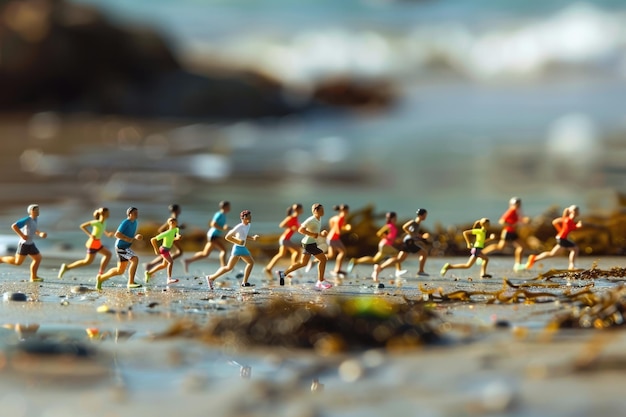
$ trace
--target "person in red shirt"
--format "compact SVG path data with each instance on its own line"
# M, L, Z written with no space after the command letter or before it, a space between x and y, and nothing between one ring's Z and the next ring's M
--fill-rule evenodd
M576 205L572 205L564 210L563 215L559 218L554 219L552 223L557 231L556 240L556 245L550 251L546 251L536 255L530 255L525 269L530 269L537 261L555 256L562 249L569 250L569 261L568 270L575 270L575 263L579 250L578 246L572 241L568 239L569 233L584 226L581 221L574 221L579 214L579 209Z
M336 277L341 275L346 277L347 273L341 270L342 263L346 253L346 248L341 239L342 232L349 232L351 229L351 225L345 222L349 211L349 207L347 204L333 205L333 209L339 213L329 219L329 230L327 238L328 248L328 260L336 259L334 269L330 274Z
M530 218L522 216L521 209L521 198L517 197L512 197L509 202L509 209L499 218L499 223L503 226L499 241L489 245L483 249L482 253L486 255L496 250L501 251L508 245L512 245L515 251L514 256L515 261L513 269L516 271L523 270L525 266L521 263L524 249L523 243L518 234L517 227L519 223L528 223Z
M291 239L300 226L299 216L303 213L303 205L299 203L295 203L287 208L287 215L278 226L284 230L279 239L279 251L270 261L263 270L269 275L272 276L272 269L281 258L291 255L291 263L296 263L302 252L301 246L296 242L292 241Z

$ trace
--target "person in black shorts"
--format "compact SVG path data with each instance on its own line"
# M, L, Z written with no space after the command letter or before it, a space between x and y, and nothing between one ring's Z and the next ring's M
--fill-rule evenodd
M400 251L396 257L389 258L381 264L374 265L374 270L372 274L372 279L377 280L379 272L393 265L400 264L407 258L409 254L417 254L419 257L419 266L417 276L429 276L424 269L428 255L428 251L424 243L430 237L429 233L420 233L420 225L427 217L428 212L425 208L421 208L416 211L416 218L403 224L402 228L405 233ZM399 269L395 272L398 277L406 273L406 270Z

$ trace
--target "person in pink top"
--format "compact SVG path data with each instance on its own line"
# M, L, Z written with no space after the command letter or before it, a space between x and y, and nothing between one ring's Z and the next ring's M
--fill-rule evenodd
M572 241L568 239L569 233L582 227L583 225L581 221L576 222L576 219L579 214L579 209L577 205L572 205L564 210L563 215L559 218L554 219L552 223L557 231L556 240L556 245L549 251L543 252L537 255L530 255L525 269L531 269L537 261L556 256L562 248L569 251L569 261L568 270L575 270L575 263L579 250L578 246Z
M291 239L300 226L299 216L303 213L303 204L295 203L288 207L286 216L278 226L285 229L279 239L279 251L270 261L265 267L264 270L268 275L272 275L272 269L280 259L291 253L291 263L296 263L302 252L301 245L291 240Z
M397 223L397 213L392 211L385 214L386 222L376 233L376 234L380 239L378 246L378 250L374 256L365 256L351 260L347 269L351 272L355 265L365 263L370 263L377 264L387 258L395 258L399 252L395 245L399 230ZM378 273L380 270L375 265L374 270L376 272L371 275L375 282L378 280ZM397 268L399 271L400 264L396 263Z
M419 257L419 266L417 276L430 276L424 270L425 264L428 254L428 250L423 244L430 236L428 232L422 233L420 230L420 223L426 219L428 213L426 209L421 208L416 211L416 215L415 219L410 220L402 225L402 229L405 233L400 250L397 255L386 260L381 264L374 265L374 270L372 274L372 278L377 281L379 272L392 265L396 264L396 277L400 277L408 271L401 269L401 263L407 258L409 254L417 254Z

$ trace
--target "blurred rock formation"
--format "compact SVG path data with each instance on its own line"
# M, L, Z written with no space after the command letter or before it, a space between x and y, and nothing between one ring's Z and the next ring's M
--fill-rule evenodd
M302 100L294 100L294 92L287 91L277 82L259 74L224 68L200 75L183 69L166 40L155 29L113 22L95 8L59 0L9 0L0 2L0 111L29 112L45 110L123 115L133 117L164 117L226 120L248 118L277 117L322 108L327 104L339 106L368 107L385 105L390 102L390 92L375 85L369 86L347 80L336 81L324 85Z

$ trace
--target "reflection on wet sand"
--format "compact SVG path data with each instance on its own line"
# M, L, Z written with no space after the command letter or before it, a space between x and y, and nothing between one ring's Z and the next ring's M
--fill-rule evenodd
M599 266L581 271L545 271L536 276L527 271L509 272L510 260L493 258L492 272L499 278L481 280L462 274L449 277L411 277L398 284L385 276L386 288L379 291L359 266L331 295L315 292L305 276L295 277L290 286L280 287L258 271L250 278L258 284L253 291L239 288L235 274L224 279L231 284L212 293L197 286L193 276L182 277L180 288L165 290L159 285L130 293L123 282L101 293L72 291L75 279L86 282L92 278L88 268L62 280L51 280L33 289L29 283L4 280L3 288L35 294L26 301L6 301L0 305L7 328L2 334L3 376L11 377L11 386L4 389L7 394L19 389L44 394L52 387L57 398L39 402L37 395L30 403L38 407L65 404L78 388L91 399L89 404L110 412L122 407L146 406L146 397L195 403L188 395L200 395L204 405L208 398L222 410L255 412L260 407L277 411L281 406L304 407L320 401L324 410L342 410L346 399L360 392L365 398L349 406L367 415L382 407L397 406L419 395L420 403L447 410L451 417L467 407L510 415L534 404L561 409L570 403L528 394L547 382L553 389L564 389L559 379L566 376L569 384L585 384L590 371L603 379L613 364L619 365L622 358L602 353L621 345L615 338L602 341L584 350L589 333L582 330L575 334L548 325L570 311L583 328L616 322L619 301L624 270L613 268L614 258L603 259ZM446 400L437 392L423 399L422 389L432 385L433 378L447 385ZM289 348L277 337L267 349L264 344L274 333L309 345ZM411 343L429 329L440 335L438 344ZM19 352L8 348L6 342L22 340L33 343ZM481 395L471 395L459 380L463 374ZM435 270L450 258L431 258ZM421 321L421 311L428 311L428 324ZM97 312L102 305L110 306L106 313ZM409 333L394 336L393 328ZM69 300L68 305L59 305L60 298ZM459 403L449 404L451 395ZM573 320L560 321L567 327ZM494 378L480 379L488 374Z

